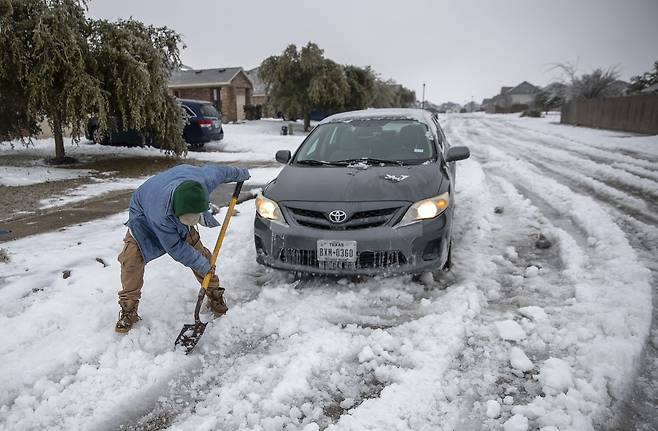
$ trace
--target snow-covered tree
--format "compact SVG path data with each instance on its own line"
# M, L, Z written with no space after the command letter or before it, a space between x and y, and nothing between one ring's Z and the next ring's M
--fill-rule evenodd
M301 114L304 118L304 127L307 131L310 126L310 112L315 109L340 109L344 104L346 94L349 90L349 85L343 67L324 57L324 52L315 44L310 42L299 50L294 44L289 45L280 56L270 56L262 62L259 71L261 78L270 88L271 102L275 109L294 115Z
M589 73L578 75L578 71L576 66L570 63L558 63L552 67L559 70L563 73L563 81L567 88L567 94L568 98L577 99L589 99L622 95L622 91L619 82L620 71L615 67L611 67L605 70L599 68L595 69Z
M166 82L170 70L179 64L177 44L181 39L168 29L157 29L132 21L123 21L115 24L87 19L85 0L0 0L0 95L0 135L4 138L31 136L39 129L35 125L46 118L51 128L55 143L55 162L65 162L64 130L68 129L75 140L80 138L90 114L98 115L101 128L106 128L112 115L121 115L122 122L143 132L149 131L165 148L178 154L185 150L181 135L182 129L180 109L173 98L167 94ZM17 119L19 127L12 125L11 119Z
M648 87L652 85L658 84L658 60L654 64L654 69L650 71L646 72L641 75L633 76L631 79L631 84L629 88L629 93L635 93L639 92Z
M112 115L121 119L124 128L138 130L149 140L154 142L167 151L180 154L187 150L182 135L183 121L179 103L168 92L168 82L171 71L181 66L178 46L181 42L180 36L172 30L165 27L156 28L134 20L123 20L116 22L98 20L91 22L91 31L88 44L93 64L93 74L101 83L107 106L107 110L96 112L100 116L106 113L105 124L110 124Z

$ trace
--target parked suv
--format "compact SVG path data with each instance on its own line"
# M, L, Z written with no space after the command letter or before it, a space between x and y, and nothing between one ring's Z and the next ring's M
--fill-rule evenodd
M257 198L254 231L258 262L278 269L306 273L348 275L370 275L382 273L419 273L449 269L451 262L452 226L455 203L455 162L470 157L469 148L461 146L451 147L436 118L426 111L415 109L373 109L333 115L322 121L308 136L293 155L284 149L276 153L276 160L286 165L275 180L269 183Z
M189 145L199 147L203 146L206 142L222 140L224 135L220 114L212 103L194 100L180 100L183 109L187 117L187 123L183 131L183 135L185 140Z
M206 142L222 140L224 135L220 114L212 103L206 101L186 100L180 100L186 124L183 131L183 138L191 148L201 148ZM109 136L100 134L97 117L91 117L87 124L86 137L95 143L110 145L115 144L132 146L157 145L157 143L153 143L141 133L133 129L124 130L121 118L113 118L114 124L109 129Z

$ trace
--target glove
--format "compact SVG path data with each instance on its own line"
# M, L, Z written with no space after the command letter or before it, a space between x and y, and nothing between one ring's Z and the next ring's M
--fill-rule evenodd
M221 209L219 206L211 202L210 204L209 202L209 209L212 215L215 215L219 213Z
M239 168L240 170L240 172L238 176L237 182L242 182L247 180L251 178L250 174L248 170L243 168Z

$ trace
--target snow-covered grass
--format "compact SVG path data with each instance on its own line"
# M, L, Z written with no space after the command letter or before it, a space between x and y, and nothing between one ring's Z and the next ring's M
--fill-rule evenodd
M93 183L87 184L68 190L63 194L58 196L54 196L44 199L40 203L40 209L51 208L76 203L117 190L135 189L149 177L142 177L140 178L114 179L94 179Z
M118 310L119 266L115 259L122 246L125 213L55 232L2 244L9 254L9 263L0 263L0 428L15 430L48 429L111 430L121 426L179 430L251 429L256 430L445 430L456 429L525 430L590 430L610 427L637 369L651 320L651 255L655 259L652 192L656 171L638 145L630 152L617 151L605 131L581 133L579 129L512 117L466 115L441 118L453 143L471 146L472 158L458 165L453 271L426 287L406 277L376 278L358 282L322 278L292 283L285 276L256 265L252 242L254 202L245 202L232 222L218 262L230 309L227 315L210 323L196 351L188 357L171 346L183 323L190 323L198 286L193 274L165 255L147 266L140 313L144 319L126 336L112 332ZM298 145L299 137L274 136L264 123L231 125L236 160L271 160L273 147ZM277 174L279 167L253 169L251 183L263 183ZM202 241L211 248L218 231L201 227ZM553 244L548 250L535 249L534 242L540 232ZM101 182L88 187L110 187Z
M38 166L0 166L0 185L9 186L22 186L36 184L45 182L79 178L91 175L90 170L76 169L61 169L52 167Z
M63 206L80 202L93 198L101 196L114 191L123 190L134 190L150 177L139 177L137 178L94 179L94 182L87 184L68 190L62 194L43 199L40 203L40 209L44 209ZM253 168L249 170L251 177L245 184L258 185L264 185L276 177L282 168L282 167Z
M299 146L305 135L300 133L292 136L282 136L277 133L281 123L262 120L237 124L224 124L225 137L222 141L209 143L204 146L205 151L191 151L187 153L187 159L201 160L213 162L240 161L273 161L276 151L282 149L293 151ZM65 148L68 156L82 158L86 156L127 157L151 157L165 155L162 151L156 148L148 147L130 147L95 145L83 139L80 143L74 143L69 139L65 139ZM35 139L32 144L26 147L19 142L11 142L0 143L0 155L17 155L43 157L53 157L54 141L51 137L47 139Z

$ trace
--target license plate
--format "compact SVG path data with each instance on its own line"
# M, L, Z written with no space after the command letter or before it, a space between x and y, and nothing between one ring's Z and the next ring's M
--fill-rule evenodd
M344 262L355 262L357 258L357 241L327 240L317 240L317 257L318 261L327 262L325 261Z

